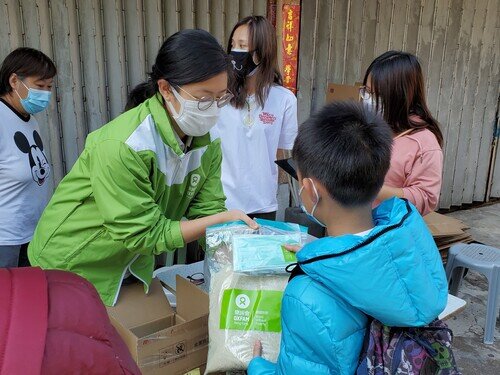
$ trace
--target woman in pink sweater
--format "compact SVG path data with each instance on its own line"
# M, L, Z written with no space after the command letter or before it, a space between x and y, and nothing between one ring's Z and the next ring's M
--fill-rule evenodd
M364 80L364 85L360 91L361 97L366 104L381 112L393 131L394 139L390 168L386 176L383 188L379 194L377 203L395 196L407 199L414 204L423 216L437 208L442 180L443 156L442 150L443 136L437 122L430 113L425 100L425 86L421 67L416 57L406 52L388 51L375 59L367 69Z

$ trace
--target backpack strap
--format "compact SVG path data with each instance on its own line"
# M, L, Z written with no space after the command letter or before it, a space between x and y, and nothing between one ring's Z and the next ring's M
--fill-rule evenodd
M290 273L290 276L288 282L289 282L294 278L297 276L306 274L301 267L299 263L294 263L292 264L291 264L286 267L286 272ZM294 268L290 270L290 266L291 267L294 266Z
M27 268L0 269L0 320L0 374L39 374L41 370L45 347L46 335L48 323L48 299L47 282L44 272L39 268Z

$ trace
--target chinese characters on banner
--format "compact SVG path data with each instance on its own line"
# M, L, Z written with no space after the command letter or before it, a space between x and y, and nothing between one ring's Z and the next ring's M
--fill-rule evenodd
M297 89L297 79L298 57L300 18L300 5L285 4L282 9L283 25L282 35L283 51L283 73L284 86L289 89L296 95Z

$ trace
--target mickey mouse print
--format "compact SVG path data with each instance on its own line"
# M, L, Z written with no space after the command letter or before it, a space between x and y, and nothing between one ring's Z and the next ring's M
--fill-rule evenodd
M52 190L51 167L47 154L47 144L43 145L39 124L34 116L24 117L0 98L0 246L18 245L30 242L39 219L50 198Z
M33 180L40 186L44 184L50 172L50 165L43 151L44 150L42 139L36 130L33 130L33 136L34 144L30 144L26 136L22 132L18 131L14 134L14 140L17 147L21 152L27 155L27 161L29 163Z

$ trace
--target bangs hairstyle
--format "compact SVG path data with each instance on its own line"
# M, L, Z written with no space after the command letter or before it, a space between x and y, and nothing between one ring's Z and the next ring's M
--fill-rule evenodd
M441 147L443 143L443 136L438 123L431 114L426 104L424 79L421 66L416 56L409 53L397 51L388 51L375 59L368 68L362 84L367 85L369 75L371 79L371 90L376 100L377 111L380 104L385 119L396 135L413 128L417 131L423 129L428 129L435 135Z
M256 91L255 93L258 105L263 108L272 84L283 85L282 77L278 66L277 47L277 39L275 29L271 23L263 16L250 16L243 19L235 25L230 35L226 52L230 55L232 47L232 40L236 29L243 25L248 25L249 52L254 52L259 62L257 70L255 74L256 78ZM231 73L229 85L229 90L235 95L231 102L233 106L239 109L244 108L248 94L245 85L246 77L240 77Z
M29 77L35 77L38 79L46 79L53 78L57 72L56 68L52 60L42 52L32 48L22 47L14 50L4 60L0 69L0 95L4 95L9 93L13 90L9 82L10 76L14 73L22 79Z
M331 197L344 207L354 207L369 204L375 199L382 186L390 164L392 140L391 130L382 117L362 104L354 101L329 103L301 125L293 148L292 155L303 178L313 177L324 185Z

